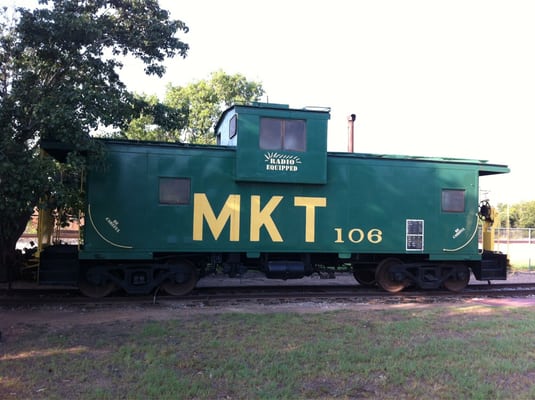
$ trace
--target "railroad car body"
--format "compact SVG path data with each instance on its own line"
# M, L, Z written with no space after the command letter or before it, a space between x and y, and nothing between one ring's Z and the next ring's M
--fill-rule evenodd
M350 268L360 284L378 285L392 293L410 285L426 288L444 287L460 291L467 284L471 271L479 280L506 279L506 255L478 249L479 180L481 176L509 172L506 166L474 160L332 152L327 152L327 126L330 115L327 109L292 109L284 105L258 103L250 105L236 105L225 111L216 127L218 145L212 146L100 139L107 153L105 169L90 171L86 184L87 205L82 243L78 251L51 249L44 250L40 274L46 282L47 277L68 276L77 281L86 294L105 295L118 286L130 293L147 293L161 286L169 293L179 295L191 290L200 276L216 269L238 276L251 268L264 272L268 278L289 279ZM55 153L51 144L48 152ZM57 258L67 260L58 264Z

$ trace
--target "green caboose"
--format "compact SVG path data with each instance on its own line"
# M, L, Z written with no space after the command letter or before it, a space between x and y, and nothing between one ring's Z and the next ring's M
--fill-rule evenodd
M193 289L199 276L214 269L238 275L248 269L261 270L267 277L282 279L299 278L318 272L350 268L359 283L380 286L389 291L399 291L411 283L423 288L445 287L458 291L467 284L471 269L477 279L505 279L507 259L503 254L479 250L478 244L479 176L509 172L507 167L473 160L327 152L327 126L330 113L325 109L292 109L285 105L256 103L251 105L237 105L225 111L216 127L218 146L210 146L115 140L102 140L107 152L106 169L87 175L87 200L83 244L79 253L82 288L88 293L102 295L119 286L131 293L147 293L160 285L171 294L181 294Z

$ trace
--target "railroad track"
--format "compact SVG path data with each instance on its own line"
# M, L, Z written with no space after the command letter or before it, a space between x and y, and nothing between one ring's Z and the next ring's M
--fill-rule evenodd
M430 290L424 291L407 289L398 293L388 293L375 288L369 288L357 285L279 286L203 287L197 288L187 296L177 297L169 296L159 292L149 296L128 296L119 294L103 298L95 299L84 297L75 289L14 289L10 291L0 288L0 308L35 308L43 305L96 307L103 308L114 305L140 305L157 304L173 307L210 307L253 304L258 305L311 303L382 303L386 304L456 302L475 297L535 297L535 283L470 285L463 291L458 293L442 290Z

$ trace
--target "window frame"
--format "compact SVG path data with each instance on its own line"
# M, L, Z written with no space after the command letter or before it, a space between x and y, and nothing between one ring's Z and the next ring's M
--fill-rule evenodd
M191 203L191 178L183 177L170 177L160 176L158 179L158 204L165 206L188 205ZM167 190L177 190L173 193L164 193L162 197L162 182L173 182L179 185L181 184L187 186L168 187ZM166 196L173 197L174 194L174 199L167 199Z
M425 220L421 219L406 219L406 251L424 251L425 235Z
M229 139L233 139L237 134L237 114L235 114L230 118L229 123Z
M444 188L441 192L441 211L445 213L465 213L466 209L466 189L449 189ZM462 209L460 206L461 200L460 196L458 199L458 195L462 195Z
M307 144L307 121L303 119L279 118L273 117L260 117L259 142L259 148L263 150L273 150L299 152L306 152ZM277 137L276 132L270 131L266 128L264 128L263 121L278 121L278 146L268 146L266 141L262 139L265 139L269 133L272 139ZM288 149L286 143L290 141L290 137L286 138L290 131L288 125L296 123L302 126L301 130L294 131L291 136L293 136L299 140L295 141L298 145Z

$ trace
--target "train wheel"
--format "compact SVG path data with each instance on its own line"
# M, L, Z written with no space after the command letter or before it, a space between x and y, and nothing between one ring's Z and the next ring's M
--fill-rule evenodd
M78 286L81 293L86 296L93 298L99 298L107 296L113 292L116 288L116 286L113 282L109 281L102 283L97 284L88 281L88 280L84 278L80 280Z
M181 261L173 265L173 271L175 271L173 277L162 284L162 289L171 296L181 296L187 294L195 287L198 279L198 273L196 268L191 262L185 261Z
M375 276L375 270L371 268L362 268L354 267L353 271L353 275L355 279L360 285L368 287L374 287L377 283Z
M455 278L450 278L444 281L443 285L447 290L455 292L459 292L463 290L467 285L470 279L470 271L468 267L464 265L459 266L455 266Z
M375 279L379 286L385 290L392 293L398 292L402 290L409 285L406 280L401 281L397 280L394 280L391 270L393 266L402 264L401 260L394 258L388 258L382 261L381 261L376 270L375 275Z

